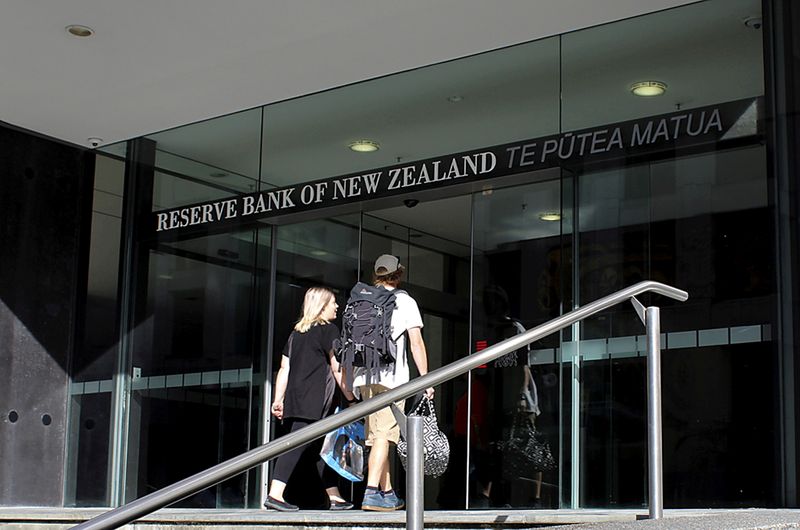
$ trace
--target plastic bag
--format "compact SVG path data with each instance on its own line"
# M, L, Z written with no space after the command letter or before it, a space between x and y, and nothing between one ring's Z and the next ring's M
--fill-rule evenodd
M324 462L341 476L353 482L364 481L365 459L364 461L365 445L364 439L365 437L363 421L356 421L329 433L325 437L320 455Z

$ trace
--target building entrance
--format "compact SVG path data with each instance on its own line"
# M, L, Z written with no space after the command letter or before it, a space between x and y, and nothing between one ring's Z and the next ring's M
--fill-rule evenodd
M325 285L336 290L342 307L354 280L371 281L374 258L385 253L397 255L406 267L404 287L417 301L425 319L423 332L431 368L440 367L559 314L562 234L562 180L551 172L545 180L529 178L529 183L504 187L488 187L478 192L431 200L396 200L397 205L338 218L312 221L276 227L278 258L276 302L288 310L275 313L273 366L277 366L278 357L300 307L304 290L311 285ZM507 469L495 445L507 436L515 419L535 420L557 452L559 444L559 370L552 354L536 360L531 348L441 386L437 391L436 405L442 429L450 436L453 452L448 473L426 485L426 507L456 509L507 506L559 506L558 470L514 476L515 471ZM309 488L296 487L298 503L318 503L318 498L303 499ZM397 487L403 488L402 469L397 465ZM557 337L550 339L551 347L559 342ZM301 481L314 480L307 473Z
M768 386L775 376L773 364L753 360L768 357L772 347L769 315L775 296L768 262L756 257L771 254L770 241L760 236L771 226L762 147L752 146L610 169L538 172L492 182L477 189L452 188L450 196L405 196L362 205L362 210L273 225L260 222L219 234L151 243L140 265L132 308L135 314L126 343L130 356L127 398L121 441L115 449L125 465L112 478L130 501L282 434L282 426L266 414L281 353L308 287L321 284L334 290L341 307L356 280L370 281L374 257L386 253L397 255L407 268L405 287L420 304L431 368L439 367L645 278L686 288L693 298L679 306L654 299L662 308L664 387L665 502L666 506L753 505L771 497L762 478L772 473L768 447L764 446L725 479L738 485L726 493L702 477L727 470L727 452L766 444L756 436L743 438L742 424L774 431L774 416L756 411L773 409L772 393L737 393L741 384ZM646 422L643 330L632 308L620 306L439 387L436 401L440 422L452 445L451 465L444 477L426 482L426 509L641 507L646 501ZM551 447L557 467L542 471L513 468L498 448L517 421L534 425ZM178 506L259 507L269 475L262 468L180 502ZM303 507L319 507L322 488L313 488L314 473L298 473L286 496ZM359 486L339 488L360 500ZM403 475L398 465L395 482L402 489Z

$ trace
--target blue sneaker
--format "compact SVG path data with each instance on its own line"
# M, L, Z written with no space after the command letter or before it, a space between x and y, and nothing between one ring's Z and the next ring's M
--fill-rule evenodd
M378 511L385 512L394 511L398 509L395 502L391 500L391 497L387 498L382 492L376 490L374 491L367 491L362 502L362 510L371 511Z
M393 510L399 510L404 508L405 506L404 500L400 499L396 494L394 490L387 492L380 492L386 502L394 506Z

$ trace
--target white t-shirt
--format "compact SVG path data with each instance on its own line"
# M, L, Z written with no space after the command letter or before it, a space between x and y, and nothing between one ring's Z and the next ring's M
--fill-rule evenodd
M422 328L423 324L421 315L416 301L406 293L402 291L396 294L396 306L392 314L392 338L396 341L398 355L394 366L384 366L380 368L380 372L378 378L373 374L370 384L379 384L388 388L394 388L410 380L410 376L408 360L409 352L406 347L406 331L415 327ZM366 385L366 369L358 366L354 371L353 388L356 395L360 397L359 387ZM386 286L390 291L393 287Z

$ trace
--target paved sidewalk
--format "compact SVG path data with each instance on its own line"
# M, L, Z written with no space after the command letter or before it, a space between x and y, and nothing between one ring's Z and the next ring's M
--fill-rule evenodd
M724 512L717 510L701 513L697 510L672 510L665 512L665 518L658 520L617 521L551 526L547 530L772 530L791 529L800 528L800 510L783 510L749 509Z

